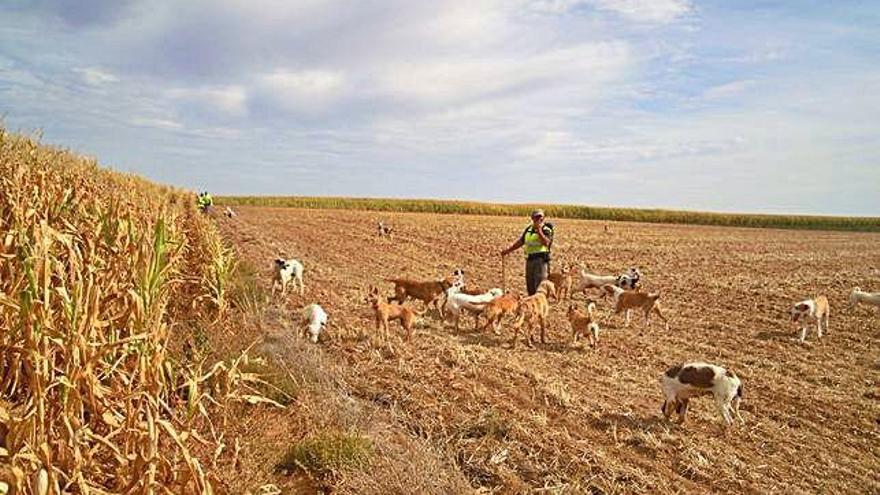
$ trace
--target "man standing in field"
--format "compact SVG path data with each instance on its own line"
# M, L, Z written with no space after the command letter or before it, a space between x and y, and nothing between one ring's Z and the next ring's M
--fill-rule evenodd
M544 222L544 212L540 208L531 212L532 223L525 229L520 237L509 247L501 251L502 257L525 245L526 263L526 270L525 275L528 295L533 295L541 281L547 279L549 274L550 250L553 240L553 228L552 224Z

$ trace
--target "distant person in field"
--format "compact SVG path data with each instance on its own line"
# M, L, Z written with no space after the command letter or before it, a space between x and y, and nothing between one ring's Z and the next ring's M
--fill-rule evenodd
M501 251L501 255L505 256L523 246L526 257L526 270L525 275L528 295L534 295L539 284L548 278L550 267L550 251L553 241L553 225L545 222L544 210L536 209L531 214L531 224L525 228L520 237L509 247Z
M199 209L203 212L207 212L212 205L213 207L213 200L211 195L206 191L204 191L197 196L197 205Z

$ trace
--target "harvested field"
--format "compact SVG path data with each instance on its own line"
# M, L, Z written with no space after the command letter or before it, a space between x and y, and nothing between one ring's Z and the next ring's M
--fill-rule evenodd
M569 331L562 304L551 308L549 344L510 349L511 323L506 322L501 335L473 332L468 317L459 336L429 312L411 342L402 342L398 332L387 346L373 332L371 313L362 300L370 283L392 293L386 277L438 278L461 266L471 282L486 288L501 284L498 251L514 240L526 223L520 218L240 207L236 219L217 219L244 259L261 269L268 287L272 258L281 254L305 260L306 296L290 294L275 303L277 311L296 311L306 303L320 302L330 315L329 340L320 347L355 397L382 412L421 445L428 444L477 489L514 493L546 488L553 492L632 493L681 492L781 492L880 493L880 315L866 307L849 307L846 297L853 286L880 291L880 235L614 223L573 220L556 220L555 263L579 261L596 273L617 273L634 264L642 267L644 288L662 291L661 301L672 320L668 333L658 321L649 329L634 315L632 327L624 329L622 316L611 316L607 301L598 302L603 332L597 349L568 346ZM743 424L723 434L711 398L694 400L688 424L680 427L661 420L658 375L669 366L685 360L704 360L733 369L744 381ZM818 294L828 295L832 310L830 332L819 342L812 331L801 345L787 319L791 303ZM521 260L514 255L508 269L508 288L523 289ZM370 491L362 476L338 482L341 492ZM376 220L383 218L396 228L393 239L376 237Z

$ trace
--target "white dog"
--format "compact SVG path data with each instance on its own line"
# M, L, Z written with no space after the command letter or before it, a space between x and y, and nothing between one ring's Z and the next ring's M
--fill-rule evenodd
M824 330L828 331L828 326L830 311L829 303L825 296L818 296L814 299L809 299L796 303L792 308L790 313L792 322L800 325L801 332L800 341L804 343L808 325L814 323L817 325L817 336L821 339L823 332L823 318L824 320Z
M317 343L319 336L326 325L328 321L328 317L326 313L319 304L310 304L304 308L302 315L303 335L308 334L309 338L313 343Z
M863 292L858 286L852 290L849 300L851 304L863 303L875 306L880 312L880 293Z
M279 258L274 261L275 265L275 275L272 288L273 294L277 285L281 284L282 296L286 291L287 285L293 280L294 286L298 286L300 295L302 295L304 291L303 275L304 269L303 263L295 259L284 260Z
M587 289L594 288L600 289L606 285L610 285L624 289L634 289L641 278L641 274L638 268L633 267L626 273L617 276L609 275L605 276L588 273L583 267L574 273L575 282L573 292L586 292Z
M674 412L678 414L680 424L685 422L689 402L691 398L703 395L712 395L715 400L716 406L727 426L733 422L731 412L735 413L740 422L744 422L739 412L739 405L743 395L743 389L741 381L733 372L715 365L699 362L693 362L670 367L660 378L664 396L664 402L661 410L668 421Z
M485 305L495 298L503 295L503 291L498 288L494 288L480 295L471 295L460 292L460 286L455 285L446 290L446 300L444 308L444 316L445 320L454 322L456 332L459 332L459 322L462 309L466 309L474 313L480 313L485 309Z

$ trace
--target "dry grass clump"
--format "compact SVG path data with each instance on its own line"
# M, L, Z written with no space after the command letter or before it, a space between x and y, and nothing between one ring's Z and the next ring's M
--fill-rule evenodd
M371 440L359 434L353 433L332 432L324 433L296 444L290 448L276 467L286 470L303 469L315 476L324 477L345 468L362 468L368 465L373 448Z
M178 363L169 353L169 340L184 320L217 318L227 309L229 276L235 264L230 252L223 247L213 226L196 212L188 194L131 176L103 170L93 161L0 130L0 329L0 461L4 466L0 479L12 493L214 493L210 468L227 449L219 423L233 403L267 402L255 389L262 383L256 375L240 371L249 362L246 355L210 366L203 361ZM211 452L212 456L197 457L196 452Z

